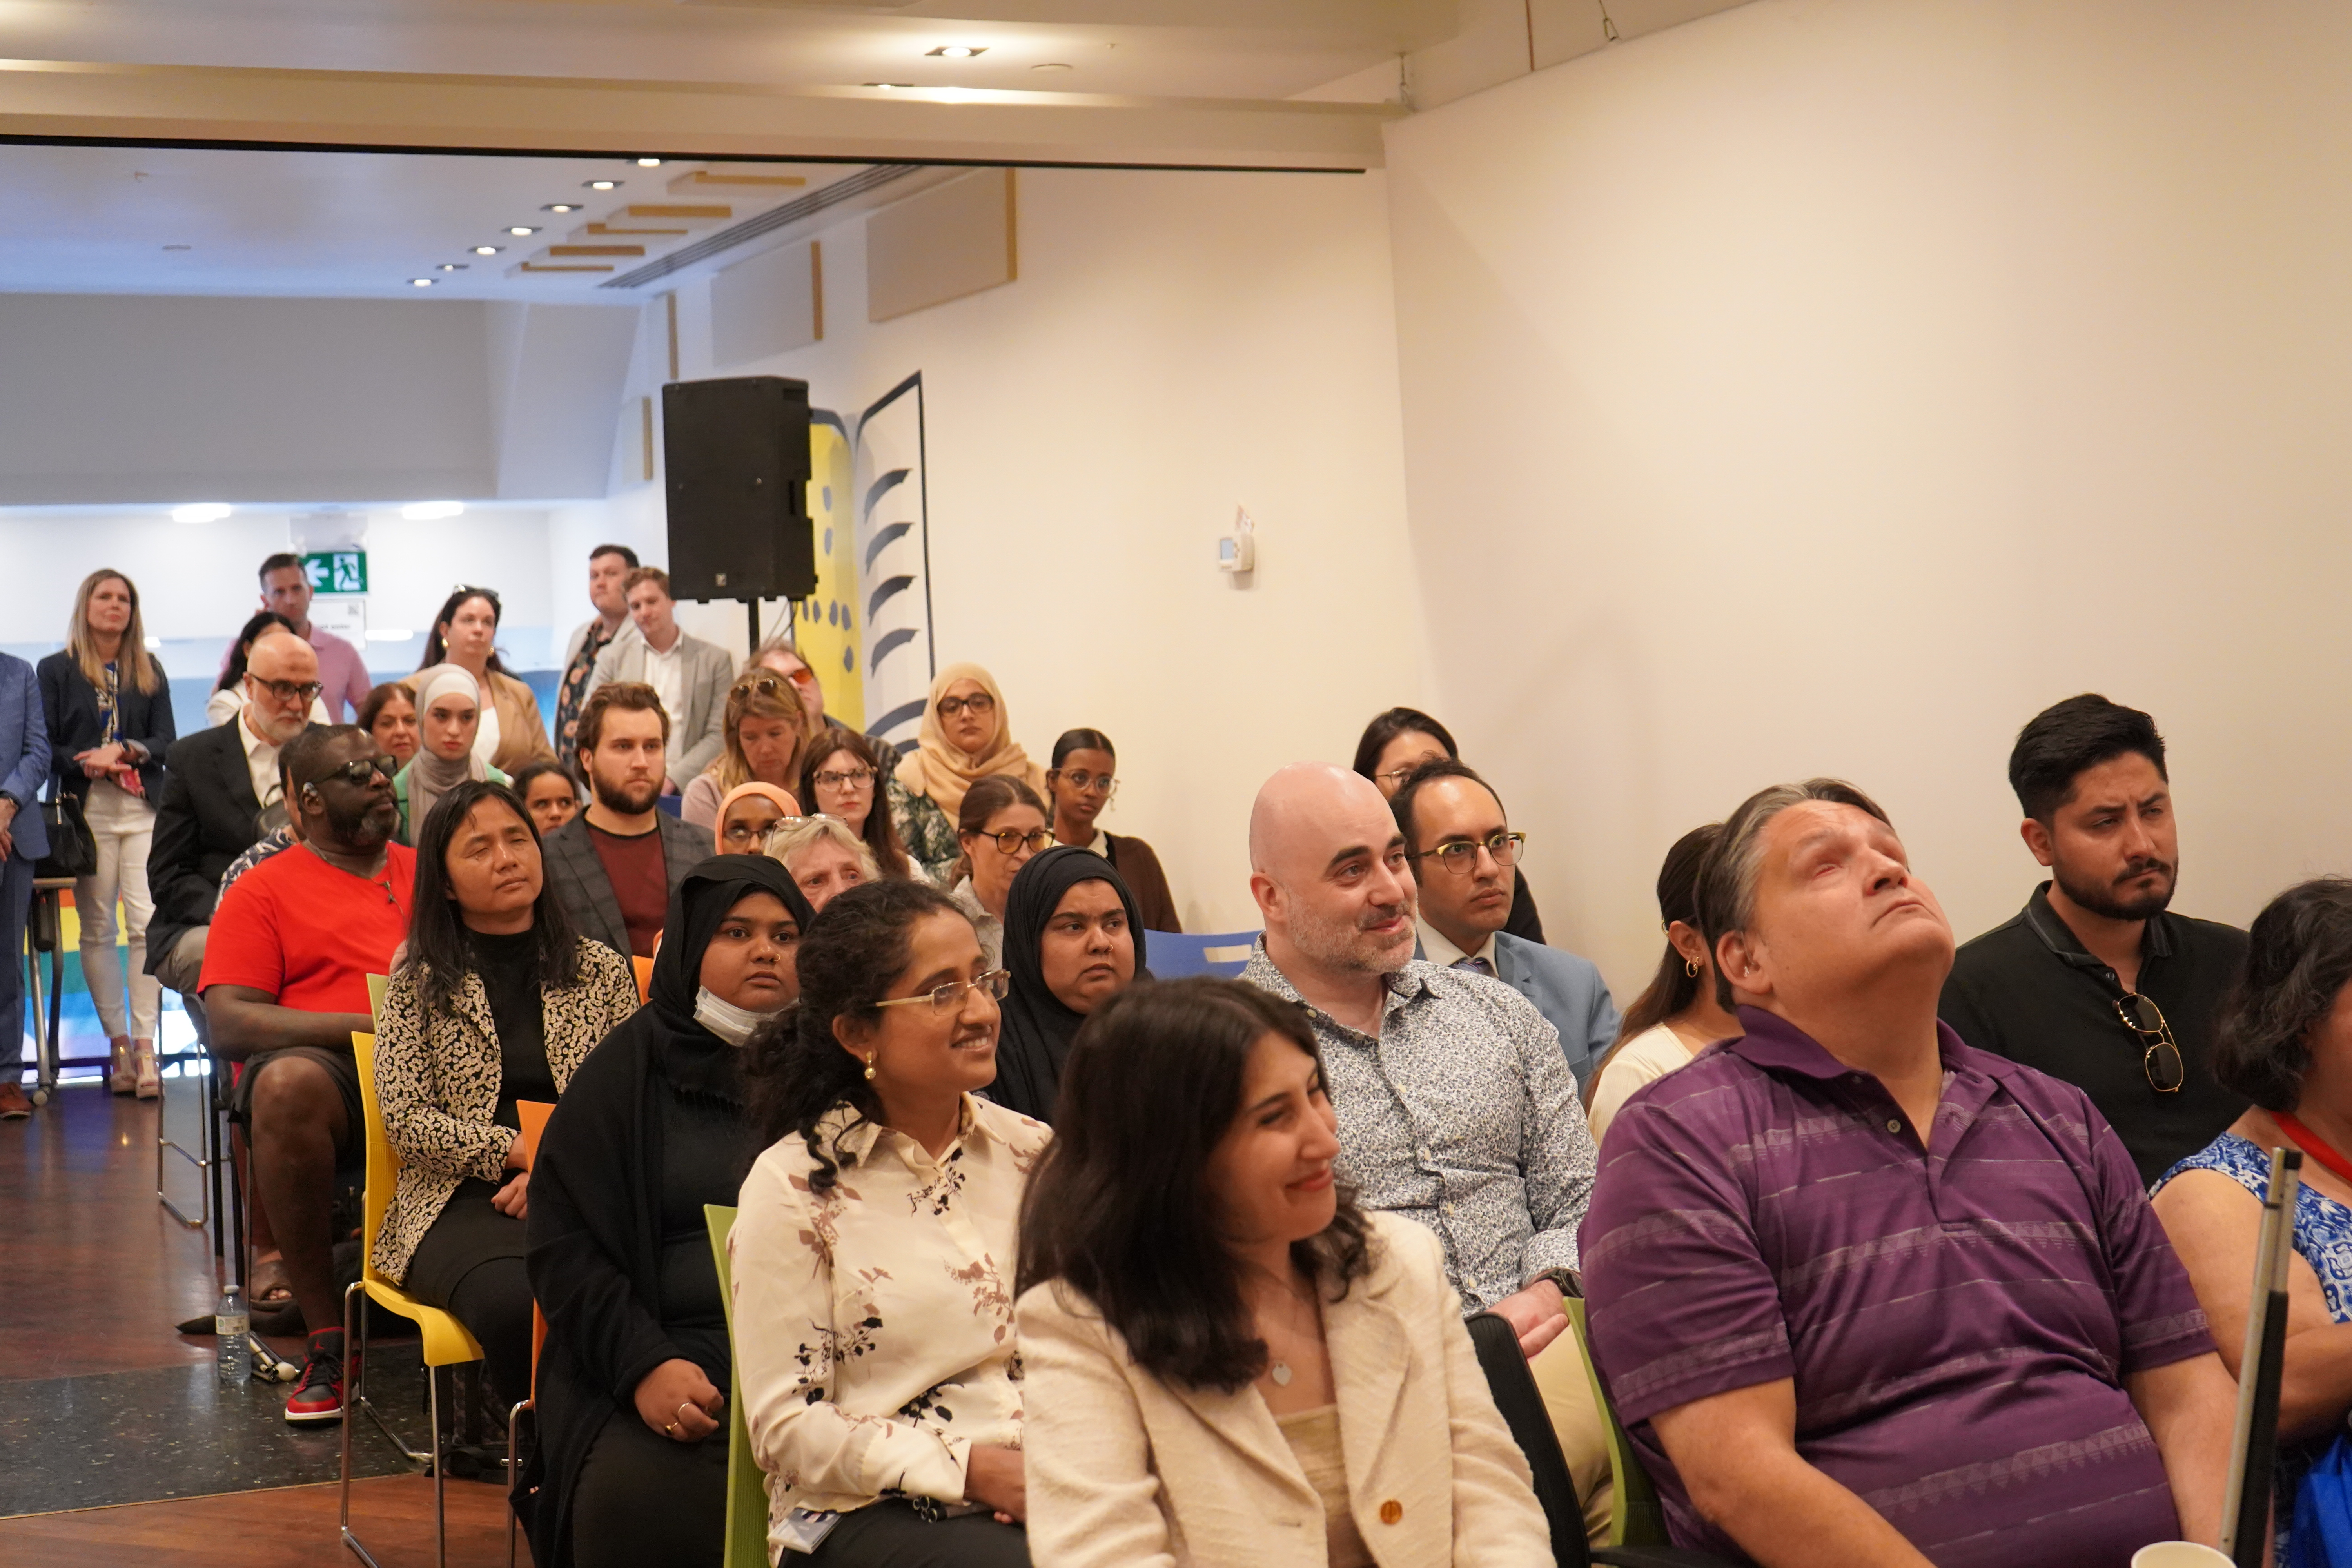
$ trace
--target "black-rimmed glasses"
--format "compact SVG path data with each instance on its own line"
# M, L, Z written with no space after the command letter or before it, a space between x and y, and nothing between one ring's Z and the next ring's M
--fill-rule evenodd
M993 841L1000 853L1008 857L1018 852L1024 844L1034 853L1041 852L1055 843L1055 839L1050 830L1042 828L1032 830L1006 829L992 833L981 833L974 836Z
M367 785L373 775L379 774L387 779L395 778L401 766L399 760L389 754L381 754L372 758L361 759L327 771L310 781L306 787L314 787L337 780L354 785Z
M1010 977L1008 970L997 969L983 973L971 980L948 983L914 996L881 1000L873 1005L884 1008L928 1002L934 1015L945 1014L958 1009L967 991L977 990L992 999L1001 1001L1008 993Z
M978 692L966 698L948 697L940 699L936 705L936 710L942 719L952 719L968 710L976 718L992 713L995 706L994 700L985 692Z
M873 783L876 775L871 768L862 767L843 771L821 771L812 775L812 783L818 787L829 789L854 788L863 789Z
M280 701L289 703L299 701L306 706L319 697L324 689L321 682L292 682L265 679L248 672L246 679Z
M2139 1038L2144 1047L2143 1068L2151 1088L2159 1093L2178 1093L2185 1085L2185 1061L2164 1016L2154 1000L2137 993L2126 993L2114 1001L2115 1011L2125 1026Z
M1484 848L1499 868L1509 869L1521 858L1527 837L1523 832L1505 831L1495 833L1483 841L1465 839L1449 842L1431 850L1407 856L1408 860L1434 858L1449 872L1458 876L1468 876L1475 869L1478 852Z

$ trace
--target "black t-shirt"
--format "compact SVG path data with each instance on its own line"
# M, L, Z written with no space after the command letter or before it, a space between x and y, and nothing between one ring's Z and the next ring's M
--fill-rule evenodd
M2159 1006L2181 1051L2187 1079L2179 1092L2164 1093L2153 1089L2143 1063L2147 1046L2118 1017L2114 1002L2123 994L2116 972L2089 953L2048 902L2045 881L2018 916L1960 947L1940 998L1939 1014L1968 1045L2000 1054L2083 1089L2123 1140L2144 1182L2152 1182L2177 1162L2202 1149L2241 1115L2248 1101L2217 1083L2211 1070L2214 1024L2221 1001L2242 966L2249 938L2236 927L2164 912L2146 924L2137 990Z

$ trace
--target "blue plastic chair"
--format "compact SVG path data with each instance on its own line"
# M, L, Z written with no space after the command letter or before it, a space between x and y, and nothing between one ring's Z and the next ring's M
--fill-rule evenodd
M1256 930L1227 933L1171 933L1149 931L1146 934L1147 964L1153 978L1164 980L1202 974L1231 978L1239 976L1260 933Z

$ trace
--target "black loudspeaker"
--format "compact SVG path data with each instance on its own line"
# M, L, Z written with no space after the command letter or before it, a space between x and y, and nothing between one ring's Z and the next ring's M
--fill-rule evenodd
M806 598L815 588L814 547L805 488L812 476L807 383L778 377L761 376L667 384L663 391L668 557L673 595L681 600Z

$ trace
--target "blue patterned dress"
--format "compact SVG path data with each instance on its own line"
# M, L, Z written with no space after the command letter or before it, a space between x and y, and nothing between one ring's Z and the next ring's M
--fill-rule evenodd
M2352 1208L2305 1184L2298 1188L2293 1246L2317 1277L2331 1320L2338 1323L2352 1321ZM2172 1166L2151 1188L2152 1195L2179 1173L2192 1170L2211 1170L2231 1177L2260 1201L2266 1200L2271 1160L2268 1152L2245 1137L2225 1131L2201 1151ZM2288 1560L2289 1523L2304 1476L2335 1439L2332 1433L2278 1448L2275 1483L2277 1537L2275 1562L2284 1564Z

